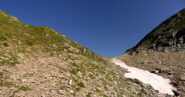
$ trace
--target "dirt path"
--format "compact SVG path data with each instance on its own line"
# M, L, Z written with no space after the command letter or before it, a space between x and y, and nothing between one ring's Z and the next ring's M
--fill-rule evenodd
M172 90L176 90L175 89L171 84L170 86L170 80L168 79L166 79L158 75L151 73L148 71L140 69L133 67L131 67L125 64L125 63L118 59L114 58L113 60L112 58L112 62L119 66L124 68L128 70L128 73L125 73L124 77L125 76L127 78L136 79L145 84L147 84L151 85L154 89L159 91L159 93L164 94L174 95L174 94Z

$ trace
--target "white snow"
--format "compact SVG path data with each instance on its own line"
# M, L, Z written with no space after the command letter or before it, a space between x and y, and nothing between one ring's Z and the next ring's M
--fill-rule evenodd
M114 58L113 60L112 58L112 62L119 66L124 68L128 70L128 73L125 73L124 77L125 76L127 78L136 79L145 84L147 84L151 85L154 89L159 91L159 93L164 94L174 95L174 94L172 90L176 90L175 89L171 84L170 86L170 80L168 79L166 79L158 75L151 73L148 71L140 69L133 67L131 67L125 64L125 63L118 59Z

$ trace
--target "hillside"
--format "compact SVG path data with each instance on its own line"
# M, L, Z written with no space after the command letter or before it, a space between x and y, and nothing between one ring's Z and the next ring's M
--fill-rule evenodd
M132 80L127 79L122 76L126 71L115 65L114 65L105 59L92 52L86 48L67 38L59 33L48 27L41 27L24 24L14 17L9 15L2 11L0 11L0 96L3 97L68 97L74 96L81 97L98 97L102 96L105 97L109 96L116 97L121 97L126 96L132 97L151 96L153 97L158 95L156 91L154 91L149 87L141 84Z
M131 53L132 52L136 52L136 53L140 51L141 50L145 49L149 50L164 51L177 51L181 50L185 48L184 46L184 42L185 22L185 9L184 9L179 12L175 14L163 22L142 39L136 46L126 51L127 52Z
M148 70L153 73L160 75L166 78L171 79L172 83L173 86L177 88L177 90L175 93L176 96L181 95L179 96L184 97L185 95L185 59L184 61L185 55L185 9L182 9L182 10L172 16L163 22L159 25L147 35L135 46L126 51L125 54L119 57L121 59L128 64L142 69Z

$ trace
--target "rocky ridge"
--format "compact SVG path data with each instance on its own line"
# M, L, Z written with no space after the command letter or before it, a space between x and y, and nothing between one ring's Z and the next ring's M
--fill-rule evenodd
M149 50L166 51L175 51L182 50L184 47L184 37L185 19L185 9L182 9L182 10L172 16L160 24L145 37L135 46L126 51L126 52L133 53L137 53L141 50L145 49Z
M177 91L174 91L176 97L177 96L184 97L185 95L185 80L184 82L185 74L185 60L184 62L185 54L185 9L182 9L182 10L172 16L163 22L148 34L135 46L126 51L124 55L118 57L129 65L140 68L141 69L148 70L153 73L160 75L171 80L173 82L171 83L176 89L177 87Z

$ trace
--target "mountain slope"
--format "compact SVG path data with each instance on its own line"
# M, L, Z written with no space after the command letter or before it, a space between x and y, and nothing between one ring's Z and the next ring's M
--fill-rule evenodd
M124 55L120 56L119 58L123 60L128 64L139 68L151 71L153 73L155 73L167 78L171 79L173 86L177 88L177 91L175 92L176 96L181 95L182 97L185 96L185 81L184 83L185 77L185 60L184 62L185 54L185 9L183 9L169 18L163 22L153 30L140 41L137 45L130 49L126 51Z
M21 22L17 19L9 15L2 11L0 11L0 96L3 97L15 96L16 97L34 97L62 97L60 96L66 97L75 96L79 97L84 96L90 97L90 96L94 97L105 96L103 97L112 96L118 97L127 96L157 96L158 94L150 88L148 88L133 81L125 78L124 79L123 75L126 71L116 66L82 46L64 36L48 27L40 27L28 25Z
M183 45L180 44L181 37L184 37L184 32L183 34L185 27L185 9L182 10L176 14L175 14L163 22L142 39L136 46L126 51L130 53L133 52L139 52L140 48L141 50L145 49L149 50L151 49L161 51L170 50L170 49L174 50L178 50L182 48L184 48ZM173 43L174 41L176 45L173 45ZM176 40L174 39L177 38ZM170 47L172 48L169 48Z

